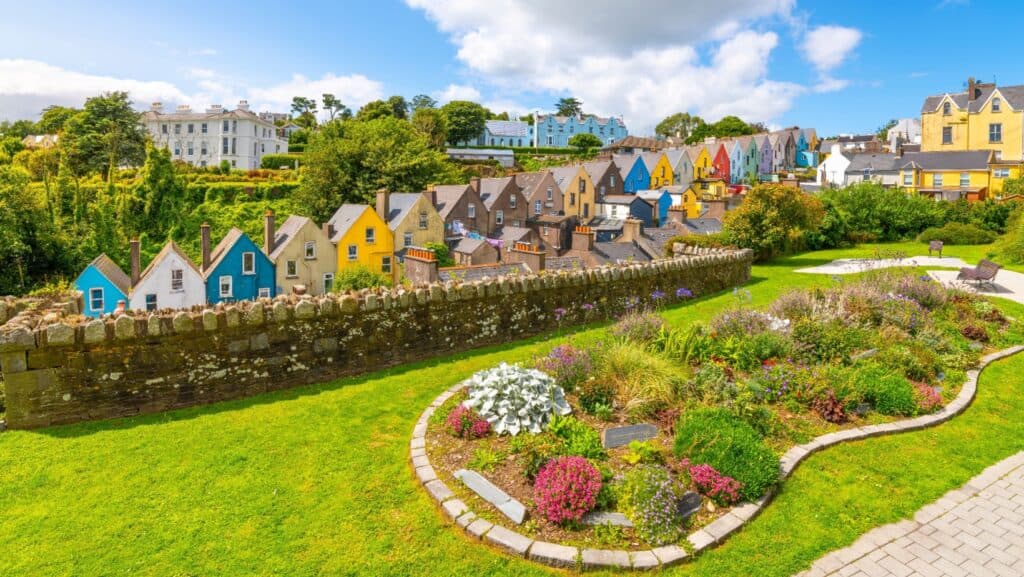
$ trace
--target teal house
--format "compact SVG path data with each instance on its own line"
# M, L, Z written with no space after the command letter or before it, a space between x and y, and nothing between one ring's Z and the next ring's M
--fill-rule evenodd
M814 152L809 151L809 145L805 137L804 130L797 128L792 130L792 134L795 144L796 155L795 160L796 166L805 168L815 166Z
M613 161L618 168L622 179L624 192L630 194L634 194L639 191L648 189L650 185L650 173L643 160L641 155L613 155Z
M207 302L211 305L221 302L231 302L276 296L275 265L254 242L240 229L232 228L208 256L204 254L203 274L206 284ZM203 246L209 246L206 241Z
M131 279L116 263L105 254L101 254L88 265L75 281L76 288L83 293L84 300L83 315L90 317L97 317L107 314L112 314L118 307L119 303L123 303L127 307L131 290Z

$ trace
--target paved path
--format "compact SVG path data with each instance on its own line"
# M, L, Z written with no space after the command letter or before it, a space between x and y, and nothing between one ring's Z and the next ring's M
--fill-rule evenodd
M833 552L815 562L811 569L797 577L942 577L985 576L1018 577L1024 575L1024 451L987 469L961 488L951 491L935 502L918 511L913 519L877 528L864 535L850 547Z
M795 272L836 275L853 274L875 269L897 267L942 267L957 268L971 266L960 258L948 257L941 258L937 257L918 256L901 259L838 259L827 264L797 270Z
M1024 304L1024 274L1012 271L1000 270L997 274L995 281L990 284L983 284L976 287L973 283L969 284L956 279L958 271L927 271L928 275L945 285L961 288L989 296L1001 297Z

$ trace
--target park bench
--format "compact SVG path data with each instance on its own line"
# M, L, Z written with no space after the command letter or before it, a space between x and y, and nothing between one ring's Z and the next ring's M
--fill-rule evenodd
M931 256L933 252L937 252L940 259L942 256L942 252L944 244L942 240L934 240L930 241L928 249L929 253L929 256Z
M967 267L961 268L957 278L958 281L973 282L977 285L986 284L994 287L994 280L998 271L1002 266L988 260L983 259L974 267Z

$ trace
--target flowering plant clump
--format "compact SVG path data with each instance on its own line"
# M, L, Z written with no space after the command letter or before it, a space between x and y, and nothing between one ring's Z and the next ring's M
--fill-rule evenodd
M615 336L642 343L649 342L655 339L659 334L664 326L664 322L662 318L654 313L644 312L631 312L624 316L613 326L612 331Z
M553 459L543 466L537 475L534 487L535 501L540 514L550 522L558 524L580 521L583 515L593 508L602 485L601 473L586 459L578 456L565 456Z
M652 545L661 545L676 542L681 538L683 530L678 510L678 502L681 496L681 491L666 469L660 466L638 466L626 473L620 493L620 508L632 520L640 538Z
M451 434L457 437L467 439L472 439L485 437L490 433L491 427L489 422L478 415L469 408L460 404L455 407L448 415L446 419L446 426Z
M945 303L947 299L946 289L939 283L927 275L918 277L902 276L895 284L893 291L900 295L912 299L924 308L929 310L937 308Z
M920 413L932 413L943 404L941 396L934 388L926 383L920 382L913 382L914 394Z
M722 474L708 464L700 464L687 467L688 473L698 492L706 496L720 506L729 506L739 501L740 497L739 493L742 488L742 483L731 477Z
M593 365L590 353L584 349L577 348L569 344L562 344L557 346L546 356L538 360L536 364L537 368L553 376L557 384L567 391L571 391L589 376Z
M722 312L711 321L710 328L713 335L724 338L733 337L745 337L763 332L769 329L770 320L767 316L755 310L747 308L734 308Z
M540 434L553 414L564 415L571 413L571 408L565 398L563 389L548 375L540 371L502 363L497 367L476 373L468 380L469 398L463 403L468 407L477 410L480 415L489 421L498 435L508 433L514 436L523 431Z

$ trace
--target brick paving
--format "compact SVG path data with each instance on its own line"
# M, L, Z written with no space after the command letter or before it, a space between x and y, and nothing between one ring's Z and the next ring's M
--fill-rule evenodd
M851 546L828 554L815 562L810 569L796 577L944 577L979 577L983 576L1016 577L1024 575L1024 451L988 468L961 488L949 492L937 501L920 509L912 519L877 528L864 535Z

